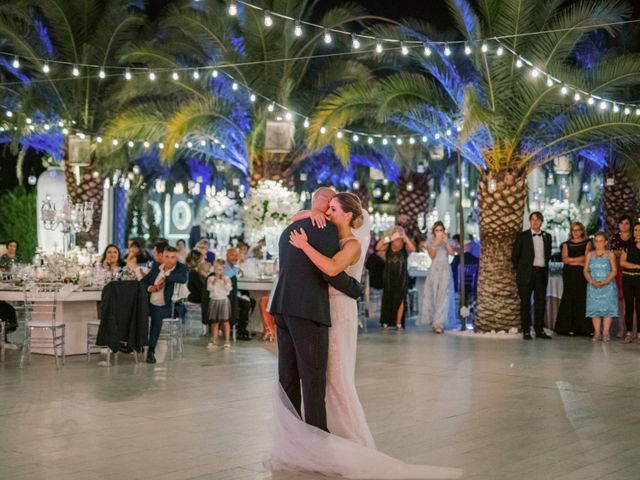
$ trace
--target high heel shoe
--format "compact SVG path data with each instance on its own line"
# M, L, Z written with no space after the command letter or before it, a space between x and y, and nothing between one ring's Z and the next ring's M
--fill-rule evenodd
M270 332L265 332L262 337L262 341L269 342L274 342L275 338L275 336Z

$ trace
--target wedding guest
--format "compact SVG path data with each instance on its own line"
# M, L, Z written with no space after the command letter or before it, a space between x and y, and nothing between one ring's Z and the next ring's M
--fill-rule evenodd
M390 235L381 237L376 246L376 250L385 251L385 264L383 276L383 289L381 305L380 323L385 329L394 324L399 331L405 328L405 303L409 280L407 269L407 261L408 253L415 251L415 247L401 226L396 225Z
M17 252L18 248L18 242L15 240L9 240L6 244L6 253L0 256L0 270L6 271L10 271L13 265L23 262L20 256Z
M130 240L125 265L127 269L135 279L140 280L148 273L148 269L146 265L148 261L146 254L141 245L137 240Z
M465 266L470 265L479 265L479 259L472 253L473 243L470 241L465 242L463 247L464 263ZM453 278L454 288L457 293L459 291L460 283L458 278L459 274L461 260L460 253L457 253L451 262L451 267ZM465 291L467 295L475 292L477 282L465 281Z
M375 240L372 235L373 251L367 258L365 262L365 267L369 273L369 286L374 289L381 290L383 289L384 281L384 271L387 246L383 244L380 247L377 240Z
M17 349L17 347L8 340L8 334L13 332L17 330L18 325L16 311L14 307L10 304L4 301L0 301L0 322L4 323L5 328L4 331L4 338L0 338L0 342L4 342L4 348L11 349Z
M427 244L427 251L432 261L427 276L424 287L419 323L423 325L431 325L434 332L438 334L443 333L455 313L455 301L452 274L448 259L448 256L456 253L445 230L444 223L436 220L432 228L432 236Z
M162 263L154 263L150 272L142 281L150 295L149 301L150 305L149 310L151 321L149 336L149 345L147 353L147 363L156 363L155 350L162 326L162 319L172 317L172 300L175 284L180 283L187 283L188 279L188 272L185 265L178 263L177 258L177 251L173 246L158 245L158 249L162 249Z
M586 316L592 318L594 333L592 341L602 340L607 343L610 338L610 330L612 318L618 315L618 304L617 285L614 280L616 278L617 260L614 253L606 249L606 238L604 233L597 233L594 238L594 250L586 253L586 259L583 269L583 275L588 283L586 301Z
M120 252L117 246L113 244L109 244L105 249L102 256L100 261L100 265L105 269L111 271L121 269L126 263L122 260Z
M197 243L195 248L199 250L205 257L205 259L209 264L213 264L215 258L215 254L210 251L210 241L206 239L202 239Z
M237 287L238 276L242 273L242 266L246 260L246 256L248 252L248 246L241 242L238 247L228 249L227 254L227 264L233 265L233 271L235 275L234 289L236 292L236 303L237 315L232 314L232 319L237 319L238 325L237 338L249 342L252 338L248 328L251 313L255 307L256 301L250 297L249 291L245 290L239 290ZM231 302L233 308L233 299L230 297Z
M178 261L181 263L185 263L188 252L186 247L186 243L184 239L179 239L176 243L176 247L178 254Z
M152 257L153 259L152 266L159 265L163 263L164 252L169 245L167 241L163 239L158 239L154 244L152 248Z
M213 271L207 279L207 289L209 294L208 322L211 326L211 338L210 342L207 346L208 349L215 349L216 347L219 329L221 323L225 338L224 349L230 349L230 330L231 304L228 297L232 290L232 283L230 278L225 275L225 261L220 259L214 262Z
M238 248L231 247L227 249L224 263L225 267L224 272L225 277L229 278L231 282L232 288L228 295L230 303L230 313L229 320L231 326L235 325L238 320L238 307L239 303L238 298L238 287L237 289L238 276L240 271L237 266L238 258ZM244 329L243 336L246 331L246 322L243 326ZM238 326L238 330L242 327Z
M640 308L640 223L635 223L633 227L633 240L622 253L620 259L620 264L623 269L622 287L625 305L625 318L626 334L621 343L627 344L633 342L633 321L634 315L637 315Z
M610 250L614 252L618 262L617 276L616 279L618 289L619 311L616 333L617 338L622 338L625 333L625 304L623 296L622 280L623 276L623 269L620 264L620 259L623 251L627 249L633 242L631 231L632 220L629 215L622 215L618 220L618 231L610 238L609 245Z
M186 265L189 271L188 282L187 286L189 291L189 295L187 301L201 306L201 320L204 325L207 325L208 299L208 293L206 287L206 280L210 272L211 265L206 262L204 257L200 251L193 249L187 256L186 261Z
M547 339L552 339L544 330L544 322L548 276L548 266L551 255L551 235L541 229L544 219L541 212L534 211L529 215L530 229L519 233L516 238L512 251L511 259L516 271L516 279L520 303L520 312L523 336L523 340L531 340L531 294L534 294L534 323L536 338Z
M591 335L593 331L591 324L586 319L585 313L587 290L587 280L584 274L586 259L591 249L591 243L587 237L584 225L579 222L573 222L570 228L570 238L562 244L563 277L563 292L556 318L555 327L556 333L564 335Z

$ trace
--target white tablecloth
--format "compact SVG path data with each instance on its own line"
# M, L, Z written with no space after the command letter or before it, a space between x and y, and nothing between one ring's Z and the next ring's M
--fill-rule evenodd
M238 290L247 290L252 298L256 301L256 306L251 316L248 327L249 330L255 332L263 332L261 309L260 308L260 299L264 296L268 296L273 285L273 279L251 278L246 277L238 279Z

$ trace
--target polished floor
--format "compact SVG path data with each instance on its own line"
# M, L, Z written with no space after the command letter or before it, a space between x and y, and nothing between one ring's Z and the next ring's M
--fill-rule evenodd
M359 342L357 384L378 448L407 462L459 467L465 470L464 479L637 480L640 476L640 345L593 344L586 338L556 338L546 341L465 338L449 334L439 336L414 328L402 333L374 330L362 335ZM276 372L275 346L257 341L237 343L232 351L207 352L205 338L187 338L185 358L151 365L134 363L132 357L120 357L118 366L100 366L97 354L88 364L84 357L68 357L66 366L57 372L50 357L35 356L32 365L19 369L17 352L8 352L6 362L0 366L0 480L148 479L165 480L200 479L311 479L319 476L268 472L261 465L269 449L270 400Z

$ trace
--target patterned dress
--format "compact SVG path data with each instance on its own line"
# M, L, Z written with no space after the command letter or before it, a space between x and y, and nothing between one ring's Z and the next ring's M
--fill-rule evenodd
M618 316L618 289L615 281L611 281L607 285L597 288L591 285L587 285L586 317L614 317ZM588 260L589 264L589 273L594 281L604 281L611 272L611 264L608 255L604 257L597 257L595 252L590 252Z

